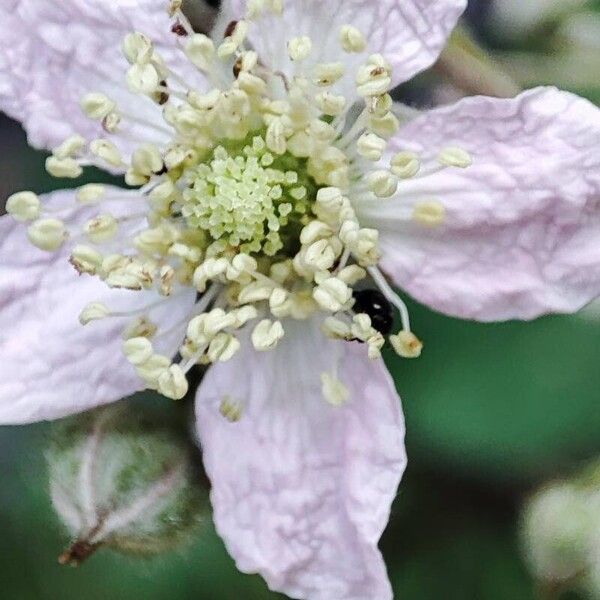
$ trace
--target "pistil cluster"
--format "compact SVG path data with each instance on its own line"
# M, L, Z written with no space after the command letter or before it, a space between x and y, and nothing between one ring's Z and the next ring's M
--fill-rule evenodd
M32 221L28 229L30 242L47 251L57 250L70 238L75 242L69 260L79 273L101 278L109 287L156 292L161 298L132 313L120 313L96 301L84 308L80 316L82 324L105 318L124 318L123 351L147 386L171 398L181 398L188 390L186 375L194 365L229 360L239 349L243 338L258 351L273 350L285 334L285 319L305 319L321 313L323 334L350 343L364 343L369 358L378 359L388 333L375 328L368 312L354 312L354 287L379 287L386 301L400 310L401 330L388 338L397 353L405 357L419 356L422 344L411 331L407 309L376 267L380 256L377 230L362 226L354 208L359 201L382 202L398 192L400 182L448 166L466 168L472 159L461 148L441 148L435 165L424 166L417 153L399 152L388 165L381 165L388 140L400 127L388 93L392 80L391 67L381 54L368 55L356 73L345 73L343 63L318 63L312 60L312 39L302 36L288 39L288 52L295 77L269 70L267 57L260 57L245 40L252 20L265 11L282 12L280 1L250 1L246 19L230 23L220 44L193 30L175 1L170 8L183 60L190 60L213 86L209 91L195 89L171 66L167 66L149 38L136 31L126 37L122 49L130 67L125 75L129 89L161 107L164 123L144 122L101 93L91 92L80 100L86 115L102 123L106 137L89 141L75 135L56 148L45 165L53 176L77 178L88 164L124 170L126 183L138 189L119 192L94 184L78 189L78 203L99 206L98 214L76 230L45 210L36 194L21 191L10 198L6 208L17 220ZM178 362L155 352L155 341L173 330L162 331L152 314L159 305L191 288L199 298L190 314L179 324L182 340ZM127 121L169 134L171 142L163 147L143 143L126 159L110 139ZM445 209L434 199L417 205L409 217L430 226L442 222ZM367 42L359 30L347 24L338 32L341 49L348 53L365 53ZM343 403L349 393L335 373L322 373L324 399L335 405ZM353 100L336 93L336 83L352 76L357 96L364 99L361 112L351 111ZM222 411L227 418L240 418L240 411L228 400ZM100 207L120 202L134 208L114 214Z

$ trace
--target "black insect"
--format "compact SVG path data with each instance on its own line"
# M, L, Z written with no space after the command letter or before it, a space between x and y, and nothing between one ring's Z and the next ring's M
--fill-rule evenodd
M354 290L354 295L355 303L352 310L356 313L366 313L371 319L372 327L384 335L386 335L392 331L394 317L392 305L388 301L381 292L375 289Z

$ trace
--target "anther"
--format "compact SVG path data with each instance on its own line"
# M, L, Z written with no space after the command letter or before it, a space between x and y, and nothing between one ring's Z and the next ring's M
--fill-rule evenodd
M414 177L419 172L421 165L418 155L413 152L403 151L405 152L400 152L394 155L391 161L391 171L397 176L402 179L408 179Z
M389 336L390 343L398 355L405 358L416 358L420 356L424 344L410 331L402 330L396 335Z
M415 221L423 225L430 226L437 226L443 223L446 214L445 207L438 201L432 200L430 201L420 202L414 205L412 217Z
M346 105L346 98L341 95L335 95L330 92L326 91L315 95L315 102L317 106L322 113L329 116L337 116L343 113Z
M219 407L219 410L222 416L227 420L232 423L238 422L241 419L243 412L242 404L238 402L233 401L230 396L226 395L222 400Z
M265 351L274 349L283 336L284 332L282 324L278 321L272 321L268 319L264 319L257 324L253 330L251 338L254 348L259 351Z
M365 158L371 161L377 161L381 159L386 147L386 141L375 134L366 132L360 136L356 143L358 153Z
M125 36L122 47L123 53L127 60L131 65L148 63L151 60L153 52L153 45L150 39L142 33L136 32L132 32Z
M239 340L232 334L221 332L215 336L213 340L210 343L207 352L207 356L211 363L217 361L224 362L230 360L241 347Z
M395 175L388 171L384 170L378 170L370 173L367 179L369 188L377 197L384 198L389 198L396 193L398 185L398 180Z
M472 156L465 150L458 147L447 147L441 151L438 157L438 162L446 166L461 168L468 168L472 163Z
M85 306L81 312L79 316L79 320L82 325L86 325L92 321L102 319L110 315L111 313L109 309L104 304L97 302L92 302Z
M349 390L335 375L324 371L321 375L322 393L326 401L334 407L339 407L346 403L349 397Z
M78 189L76 196L77 201L83 204L94 204L101 200L105 194L106 189L104 185L98 184L87 184Z
M16 221L25 222L38 218L41 212L41 204L38 196L30 191L23 191L14 194L9 197L6 202L6 210Z
M55 251L67 240L68 233L64 223L58 219L50 218L44 218L33 222L27 230L28 238L32 244L41 249L47 251Z
M59 159L74 158L86 146L86 141L81 135L73 135L68 138L62 143L60 145L53 149L52 154Z
M319 63L314 68L314 75L313 80L316 85L324 87L332 85L344 76L344 67L343 63L337 62L333 63Z
M362 96L378 96L386 93L391 85L391 66L380 54L376 54L369 57L367 63L359 68L356 78L357 88L357 92Z
M99 270L102 264L103 258L100 252L89 246L83 245L76 245L72 251L69 261L72 265L80 274L84 273L92 275L96 274Z
M188 390L188 383L185 374L179 365L172 364L160 374L157 379L158 392L171 399L178 400L184 397Z
M129 362L137 366L141 365L150 359L153 354L153 348L151 342L145 337L133 337L124 341L123 346L123 350L126 357Z
M87 235L89 239L96 243L100 243L108 241L115 237L118 231L118 222L111 214L102 214L87 222L84 226L84 231Z
M116 167L122 166L123 163L121 155L116 146L110 141L103 139L92 140L90 147L91 153L100 158L110 165Z
M342 48L349 53L359 53L364 51L367 45L366 40L362 33L355 27L350 25L343 25L340 30L340 35L339 37Z
M127 80L130 90L136 93L150 95L156 92L161 82L159 75L154 65L149 63L135 63L127 70Z
M287 42L288 53L291 61L301 61L308 57L312 49L312 40L307 36L303 36L299 37L293 38Z
M115 110L116 104L105 95L100 93L87 93L81 100L80 104L85 114L90 118L96 120L101 120Z
M347 308L352 298L352 290L341 279L334 277L328 277L314 288L312 293L314 300L318 303L321 308L332 312L336 312Z
M193 64L201 70L206 71L210 69L210 66L215 53L215 47L213 42L210 38L203 34L195 34L188 39L185 49L186 54Z
M83 171L81 166L78 161L72 158L63 158L61 159L55 156L49 156L45 162L45 167L47 172L54 177L61 178L70 178L74 179L80 176Z

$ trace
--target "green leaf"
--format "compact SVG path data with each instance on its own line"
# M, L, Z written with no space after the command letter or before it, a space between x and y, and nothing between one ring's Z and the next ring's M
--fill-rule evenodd
M600 454L600 368L598 350L600 323L578 317L548 317L527 323L480 324L448 318L414 305L412 309L414 330L425 343L422 358L410 362L389 355L388 364L402 397L406 415L409 458L472 470L480 476L502 480L535 478L554 473L574 460Z

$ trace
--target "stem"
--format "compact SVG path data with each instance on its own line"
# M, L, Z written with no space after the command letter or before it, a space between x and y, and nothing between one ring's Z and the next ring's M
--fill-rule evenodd
M467 95L483 95L508 98L516 96L521 90L517 83L512 80L487 54L474 40L465 28L458 28L452 36L448 45L440 57L434 68L440 74Z

